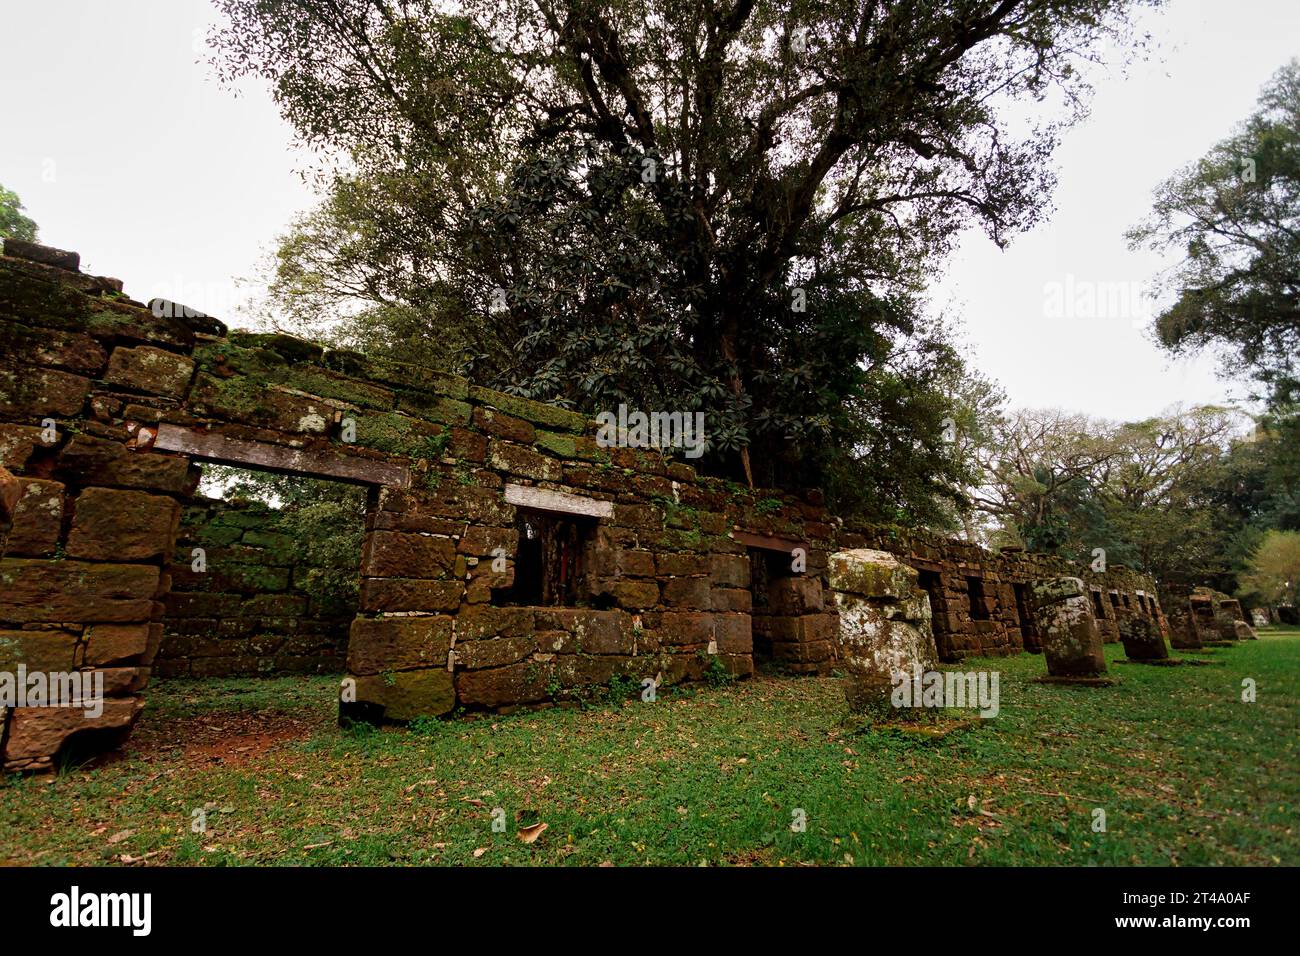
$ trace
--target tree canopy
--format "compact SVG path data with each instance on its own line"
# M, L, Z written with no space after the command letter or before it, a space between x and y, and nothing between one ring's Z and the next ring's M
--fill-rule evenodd
M619 404L706 411L711 444L706 467L775 484L860 483L865 469L914 460L923 475L900 491L903 511L962 482L964 465L943 440L945 375L928 367L958 361L940 330L920 320L921 281L964 228L977 225L1000 243L1037 221L1053 185L1048 159L1059 132L1082 104L1081 62L1125 29L1130 0L847 0L843 2L671 0L663 6L583 0L220 0L228 22L213 38L223 76L262 75L301 138L336 159L325 204L287 237L277 264L277 292L303 316L352 306L351 332L366 343L399 344L521 394L592 410ZM1061 119L1034 126L1005 120L1007 104L1053 96Z
M997 416L975 451L983 479L968 494L976 515L983 515L983 536L990 544L1013 543L1090 563L1095 549L1104 549L1108 563L1121 563L1148 571L1167 583L1206 584L1234 592L1252 554L1270 531L1300 529L1300 489L1293 479L1297 447L1290 430L1295 422L1264 414L1251 423L1241 412L1214 406L1173 407L1157 417L1131 422L1112 422L1054 410L1023 410Z
M0 238L11 238L33 242L37 240L38 230L35 222L23 214L24 207L16 193L0 185Z
M1237 379L1253 379L1273 405L1281 407L1300 400L1300 244L1300 60L1293 60L1278 71L1260 95L1257 109L1234 133L1159 187L1149 219L1129 232L1132 244L1179 251L1183 254L1160 283L1174 298L1157 318L1155 327L1160 343L1176 354L1215 345L1222 347L1224 374Z

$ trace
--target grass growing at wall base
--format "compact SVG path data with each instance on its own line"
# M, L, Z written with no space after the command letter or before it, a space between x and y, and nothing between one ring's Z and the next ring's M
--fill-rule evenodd
M583 711L558 710L456 722L423 722L416 730L339 730L335 725L334 678L158 682L126 758L92 769L72 769L55 778L11 779L0 785L0 861L18 863L269 864L877 864L881 865L1300 864L1296 806L1300 769L1296 751L1300 663L1300 631L1293 629L1202 656L1214 666L1161 668L1114 664L1120 685L1104 689L1035 685L1042 656L967 661L963 668L1001 671L1001 716L935 738L845 720L841 686L835 679L764 678ZM534 844L521 843L516 829L541 821L550 827ZM1255 679L1258 700L1242 703L1242 679ZM207 833L191 833L194 809L205 809ZM1096 808L1106 811L1106 832L1093 831ZM495 808L504 810L505 833L492 830ZM1106 646L1109 661L1123 657L1118 645Z

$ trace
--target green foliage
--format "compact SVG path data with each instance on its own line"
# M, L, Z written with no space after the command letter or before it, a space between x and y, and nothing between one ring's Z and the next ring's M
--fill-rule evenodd
M416 717L407 723L406 729L415 734L426 737L436 736L446 730L447 722L439 718L421 715Z
M1123 39L1130 0L1060 0L1048 5L983 7L930 0L829 5L796 0L722 7L696 0L674 0L654 17L629 0L534 5L530 0L470 0L451 9L433 0L219 0L228 23L215 32L216 62L226 81L254 74L270 82L284 114L306 143L348 156L317 211L302 219L280 245L273 290L278 304L305 323L346 318L335 334L363 350L398 351L483 379L506 391L592 410L617 406L705 412L710 446L703 463L710 471L778 486L834 484L846 500L909 514L938 510L936 496L953 503L963 476L949 453L930 449L948 412L933 363L957 360L941 330L921 323L916 296L933 264L970 225L1001 241L1035 223L1050 193L1049 157L1061 124L1006 123L1000 105L1062 91L1071 104L1084 92L1079 67L1103 41Z
M1220 345L1224 374L1235 380L1254 378L1275 406L1300 401L1300 287L1295 279L1300 273L1300 60L1293 59L1276 73L1260 94L1257 109L1231 136L1214 146L1205 156L1174 175L1157 190L1151 218L1128 233L1132 244L1182 252L1183 256L1161 283L1174 294L1174 302L1158 316L1155 328L1160 342L1174 354Z
M620 705L640 692L640 682L636 677L625 674L617 674L609 679L606 701L611 704Z
M705 683L712 687L721 687L734 682L736 678L726 667L718 655L709 655L701 652L701 657L706 661L703 676Z
M359 595L359 568L367 496L364 488L330 481L252 471L205 464L203 485L207 493L233 500L246 499L262 502L276 509L276 518L267 529L289 538L298 569L296 582L324 613L342 613L355 606Z
M1295 699L1300 695L1300 631L1272 631L1212 656L1213 667L1120 666L1121 645L1104 648L1122 683L1095 693L1034 683L1044 666L1036 654L963 663L1001 672L1000 716L938 740L888 727L854 735L840 723L845 704L841 681L827 678L766 678L596 713L561 708L446 724L424 737L402 729L338 728L337 678L156 681L129 749L90 773L0 780L0 819L7 862L22 865L103 865L129 854L147 865L565 865L712 865L1293 866L1300 863L1294 764ZM532 846L490 828L490 812L498 805L513 815L534 809L550 829ZM213 740L239 759L197 760L172 753L173 741L199 718ZM189 809L210 801L232 812L211 815L202 847L189 831ZM250 722L276 740L274 747L239 751ZM108 820L127 835L111 843L81 820ZM1269 690L1248 706L1239 699L1244 676ZM1093 833L1091 809L1106 807L1110 833ZM806 832L791 831L793 809L806 810Z
M1053 411L1021 411L999 422L988 445L979 450L985 478L973 494L977 507L1000 523L1001 539L1090 563L1095 548L1105 549L1107 563L1135 566L1168 583L1209 584L1231 593L1247 558L1269 529L1300 529L1300 456L1296 442L1300 419L1267 415L1257 419L1253 432L1242 434L1243 415L1222 407L1174 408L1160 416L1138 422L1114 423Z
M1295 606L1300 605L1300 532L1270 530L1264 536L1262 541L1248 560L1246 573L1242 577L1242 589L1249 594L1256 595L1265 603Z
M35 222L23 214L24 207L16 193L0 185L0 239L11 238L32 242L36 242L38 235L38 228Z

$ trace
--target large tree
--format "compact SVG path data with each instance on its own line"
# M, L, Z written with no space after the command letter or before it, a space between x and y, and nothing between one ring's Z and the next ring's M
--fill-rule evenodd
M1293 60L1277 72L1260 95L1257 109L1234 133L1158 187L1151 217L1129 233L1131 243L1182 254L1160 282L1173 299L1157 318L1155 328L1160 342L1174 353L1195 351L1208 346L1220 346L1225 374L1235 379L1254 379L1275 406L1281 407L1298 401L1300 345L1300 60Z
M992 543L1019 542L1032 550L1075 555L1095 547L1114 546L1110 535L1101 533L1102 513L1095 491L1095 479L1105 465L1120 452L1113 425L1055 409L1024 409L993 419L987 431L974 450L983 479L970 495L974 510L995 522L989 537Z
M492 381L526 394L594 409L620 402L708 411L714 461L750 469L750 447L768 480L806 481L822 450L850 439L836 429L864 399L865 376L914 335L920 280L961 230L974 223L999 242L1036 221L1052 184L1047 158L1083 89L1078 68L1102 40L1123 31L1130 0L783 0L670 0L657 8L621 0L410 0L218 0L229 21L214 37L224 75L269 78L285 115L307 142L338 155L344 168L330 195L359 205L356 220L345 220L337 271L327 262L320 274L341 278L369 304L416 327L447 327L447 342ZM1033 127L1004 121L1005 105L1054 94L1058 120ZM914 442L936 444L943 415L923 414L909 427ZM321 293L321 282L308 271L302 293ZM281 273L296 292L292 262Z
M1243 587L1247 593L1266 603L1294 606L1300 603L1300 532L1272 530L1267 534L1249 560L1247 570L1243 577Z

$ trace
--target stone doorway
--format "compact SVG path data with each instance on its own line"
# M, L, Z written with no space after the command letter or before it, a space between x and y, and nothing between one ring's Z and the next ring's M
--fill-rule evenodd
M153 667L157 677L231 677L344 672L349 631L359 603L359 569L368 503L366 488L338 482L206 464L196 497L182 504L180 527L171 569L171 589L165 600L164 637Z
M820 577L799 569L807 548L799 543L753 536L746 551L749 560L752 603L753 656L755 668L788 673L822 673L828 671L836 655L837 618L833 610L828 611Z
M1039 633L1033 616L1030 584L1026 582L1012 584L1018 621L1024 649L1031 652L1041 652L1042 648Z

